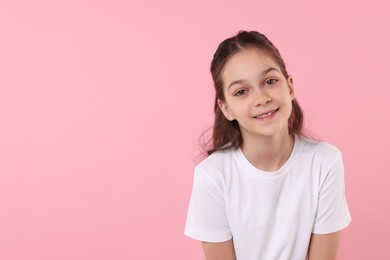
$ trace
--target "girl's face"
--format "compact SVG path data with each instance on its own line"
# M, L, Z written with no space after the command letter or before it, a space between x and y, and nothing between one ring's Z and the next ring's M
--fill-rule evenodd
M251 48L242 50L235 54L227 61L221 74L222 78L225 101L218 100L219 105L226 118L231 121L237 119L244 142L246 142L253 138L278 135L288 133L288 120L292 111L293 89L293 84L291 76L286 79L277 64L271 57L261 50Z

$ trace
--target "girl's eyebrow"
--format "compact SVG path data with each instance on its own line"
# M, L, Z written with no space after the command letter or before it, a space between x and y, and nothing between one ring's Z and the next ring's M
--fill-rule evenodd
M280 70L276 68L272 67L269 68L261 72L261 75L265 75L271 71L275 70L276 71L280 72ZM243 79L238 79L240 80L236 80L230 83L230 86L229 84L228 89L233 85L235 84L239 84L245 82L245 80Z

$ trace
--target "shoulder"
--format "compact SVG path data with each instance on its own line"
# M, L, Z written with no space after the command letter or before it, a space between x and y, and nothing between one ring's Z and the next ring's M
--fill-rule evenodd
M198 164L195 168L195 178L200 179L211 179L219 182L225 179L225 175L229 174L229 170L232 163L234 163L236 150L232 149L228 149L230 150L217 151L210 155Z
M334 145L325 141L316 140L303 137L299 137L300 139L301 155L309 160L323 164L329 165L333 165L342 159L342 153L340 149Z
M217 151L207 157L199 163L196 167L207 171L213 170L217 170L223 168L225 164L233 159L235 154L236 150L232 149L227 149L229 150Z

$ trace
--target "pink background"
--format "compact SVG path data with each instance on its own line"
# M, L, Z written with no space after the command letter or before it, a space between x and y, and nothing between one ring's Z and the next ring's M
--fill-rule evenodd
M182 235L192 183L193 168L198 159L198 137L203 130L211 125L213 92L209 64L218 43L241 29L253 29L265 33L280 50L286 61L290 73L294 75L297 95L306 113L307 127L319 137L336 145L344 152L347 196L353 219L351 226L344 231L339 259L390 259L388 243L390 212L389 166L390 58L389 1L229 1L124 1L119 0L93 1L2 1L0 6L0 259L10 260L115 259L203 259L200 244Z

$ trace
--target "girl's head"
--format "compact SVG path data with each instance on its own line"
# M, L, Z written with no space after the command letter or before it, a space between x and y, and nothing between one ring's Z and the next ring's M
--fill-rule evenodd
M221 109L221 104L226 103L226 99L225 94L226 88L223 75L226 65L231 59L236 54L249 50L254 50L271 60L275 65L286 82L292 83L292 79L289 76L284 62L279 52L273 44L264 35L254 31L249 32L245 31L241 31L235 36L224 40L219 46L214 55L211 65L211 72L214 83L216 93L214 106L215 118L213 130L211 147L206 151L210 154L218 150L225 150L233 147L236 148L240 147L243 141L243 138L239 123L235 120L228 119ZM303 114L301 109L296 99L291 97L291 111L287 117L288 132L291 134L302 134ZM291 94L292 92L292 84L291 87Z

